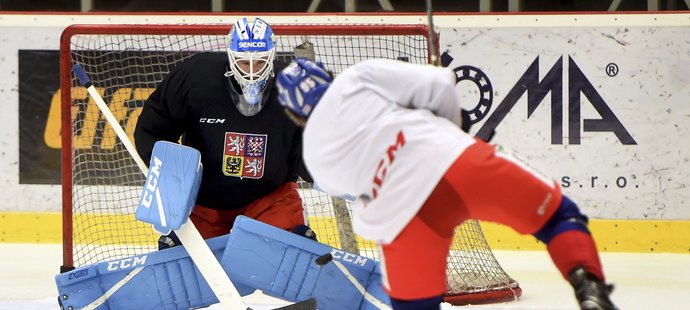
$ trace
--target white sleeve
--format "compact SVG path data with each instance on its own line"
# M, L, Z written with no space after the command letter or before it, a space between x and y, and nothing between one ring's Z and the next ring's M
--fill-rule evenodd
M319 185L320 184L315 182L317 181L314 181L313 186L312 184L313 189L329 194L329 195L344 199L350 201L354 201L358 198L354 196L349 194L343 193L337 193L334 191L329 191Z
M455 77L451 69L425 65L419 65L393 60L369 60L356 65L359 78L373 90L401 106L408 108L430 110L436 115L447 119L460 126L462 121L461 114L461 105L455 89Z

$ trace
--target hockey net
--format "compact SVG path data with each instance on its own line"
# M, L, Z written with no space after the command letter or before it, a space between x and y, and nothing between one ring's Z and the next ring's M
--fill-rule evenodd
M229 25L73 25L64 30L61 41L62 159L63 213L63 270L154 251L158 237L148 225L136 221L133 216L145 177L87 93L71 73L71 66L78 63L82 66L131 140L137 119L147 97L173 67L196 53L207 52L225 52L225 36L229 30ZM428 28L423 25L272 25L277 41L277 57L294 58L294 48L307 41L312 43L316 58L337 74L350 65L369 58L387 58L419 63L429 63ZM456 304L485 303L514 300L522 294L519 285L500 266L487 244L478 222L469 221L457 228L448 262L448 286L446 301ZM311 188L309 184L301 182L300 189L308 221L322 243L375 259L377 250L374 243L357 237L351 230L349 202L329 196Z

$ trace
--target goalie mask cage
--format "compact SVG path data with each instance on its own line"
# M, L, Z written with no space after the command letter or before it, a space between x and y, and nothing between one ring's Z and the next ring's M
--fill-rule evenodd
M145 178L96 105L71 72L71 65L78 63L82 66L131 140L137 119L148 95L175 65L200 52L225 52L225 37L231 27L227 25L71 25L64 30L60 44L62 117L63 270L109 260L137 255L156 250L158 238L149 225L135 221L134 214ZM276 25L272 26L277 41L276 54L288 60L294 56L294 48L307 41L312 43L316 58L337 74L350 65L369 58L387 58L419 63L429 63L429 30L425 25ZM505 273L493 255L477 221L468 221L457 228L448 260L446 301L455 304L484 303L515 300L521 293L518 283ZM309 184L300 181L300 190L305 206L305 215L320 241L360 255L375 258L377 247L372 242L356 237L351 228L349 203L314 190Z

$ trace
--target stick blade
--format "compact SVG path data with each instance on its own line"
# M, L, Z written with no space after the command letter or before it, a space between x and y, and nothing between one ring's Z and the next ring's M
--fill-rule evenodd
M299 302L286 306L279 308L274 309L276 310L315 310L317 309L316 304L316 300L313 298L311 298L306 300Z
M311 61L315 61L315 54L314 47L313 43L312 43L308 41L304 41L303 43L295 47L293 50L296 59L297 58L305 58L311 60Z

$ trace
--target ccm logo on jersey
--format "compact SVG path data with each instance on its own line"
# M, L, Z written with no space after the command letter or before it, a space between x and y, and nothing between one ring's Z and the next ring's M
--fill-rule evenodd
M200 118L199 121L200 123L217 124L221 124L225 122L225 119L211 118Z
M260 41L248 41L250 42L245 41L243 42L239 42L238 45L239 48L265 48L266 46L266 42Z
M150 208L154 194L158 200L159 206L162 206L161 196L157 185L160 175L160 171L162 167L162 161L158 157L154 156L152 162L149 172L149 176L146 183L145 190L144 195L143 193L142 203L146 208Z
M399 131L397 135L396 140L393 144L389 146L386 153L380 161L377 167L372 184L372 197L376 199L378 191L381 188L389 167L391 166L395 159L395 154L400 149L405 146L406 141L403 132Z
M142 265L144 265L147 258L147 254L142 256L138 257L127 258L120 260L109 262L108 262L107 266L107 270L112 271L114 271L120 269L125 269Z
M333 249L331 253L334 259L338 259L339 260L363 266L367 263L368 259L364 257L339 250L335 249Z

